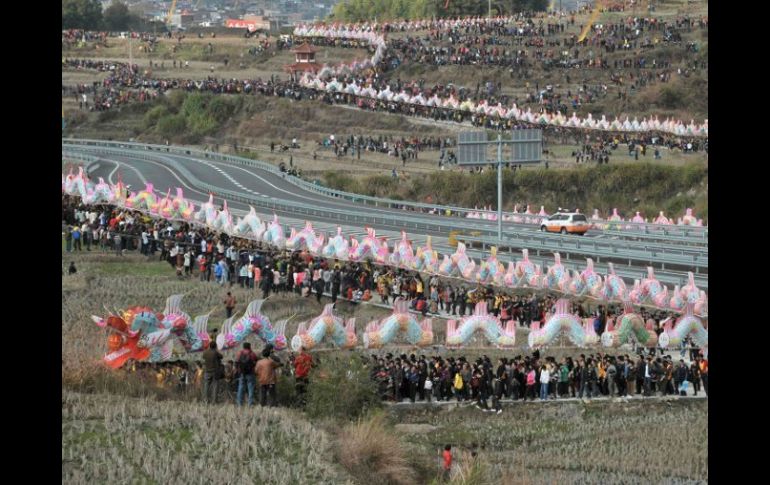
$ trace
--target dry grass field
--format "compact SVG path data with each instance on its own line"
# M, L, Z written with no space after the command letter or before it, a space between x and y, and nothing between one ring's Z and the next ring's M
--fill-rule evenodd
M312 419L297 409L239 409L230 404L206 406L194 396L151 391L125 373L98 370L98 361L105 350L105 335L90 321L89 314L103 314L103 304L112 309L143 303L160 310L167 295L189 291L182 307L193 315L216 308L211 327L224 317L221 305L222 290L214 284L177 280L167 263L145 261L143 257L63 253L63 264L75 260L79 274L62 278L62 483L254 483L277 484L312 483L438 483L438 450L451 442L456 464L451 484L641 483L707 483L708 401L663 401L536 403L507 405L502 415L487 415L473 408L395 406L352 422L341 417ZM269 300L262 309L273 321L297 314L286 333L292 336L299 321L316 315L320 309L313 299L280 296ZM388 311L370 306L353 307L342 302L339 312L363 322L386 315ZM331 351L317 355L325 360L353 357L349 352ZM245 290L234 288L241 312L250 297ZM461 352L471 358L484 353L494 358L502 353L486 349ZM340 382L340 399L345 399L345 384ZM443 339L439 324L437 340Z

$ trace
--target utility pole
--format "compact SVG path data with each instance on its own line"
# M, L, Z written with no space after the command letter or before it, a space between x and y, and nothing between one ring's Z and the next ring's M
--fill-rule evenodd
M498 194L497 201L497 211L498 233L498 240L502 242L502 179L503 181L502 172L503 161L502 154L502 148L503 144L502 139L502 135L498 133L497 140L497 161L496 159L498 182L497 190Z

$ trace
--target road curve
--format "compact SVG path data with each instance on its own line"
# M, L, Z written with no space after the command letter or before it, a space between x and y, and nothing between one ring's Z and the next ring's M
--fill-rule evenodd
M186 153L185 149L167 152L131 146L115 147L92 146L70 141L63 147L63 155L72 156L99 157L99 162L91 166L91 178L101 177L114 182L119 174L123 181L136 189L143 187L145 180L152 182L158 192L165 194L166 190L181 186L189 198L197 201L206 200L209 189L218 197L227 198L229 207L247 211L249 205L286 217L352 225L362 221L377 229L395 231L403 229L410 233L446 237L452 229L479 233L479 237L489 239L497 236L497 223L493 221L444 216L400 209L392 207L368 205L308 190L294 183L284 175L258 166L208 158L196 152ZM511 240L532 237L549 248L553 247L562 253L562 259L577 261L589 257L599 258L588 249L574 249L577 239L584 246L594 240L613 250L603 259L621 264L627 259L628 267L643 269L649 264L656 268L656 274L668 271L678 279L689 270L686 260L690 257L699 262L701 276L696 276L699 285L707 287L707 246L679 246L663 244L659 241L633 241L621 235L605 236L602 231L591 231L586 238L540 233L535 225L506 222L504 226L505 237ZM671 255L684 258L680 265L668 263L658 264ZM534 248L525 241L520 247Z

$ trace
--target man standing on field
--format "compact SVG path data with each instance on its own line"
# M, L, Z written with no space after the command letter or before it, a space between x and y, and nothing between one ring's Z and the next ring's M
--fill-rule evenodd
M262 358L256 363L256 373L260 386L260 405L264 407L269 399L269 406L273 408L276 404L276 391L275 387L277 378L275 369L282 365L277 359L271 356L272 350L272 346L268 344L262 352Z
M203 387L204 401L211 403L216 403L218 392L218 388L219 376L217 375L223 358L222 354L216 350L217 347L216 342L212 340L209 345L209 348L203 352L202 356L204 363L204 378Z
M236 306L236 302L235 297L230 293L232 292L227 292L227 295L223 302L225 306L226 312L226 317L229 318L232 316L233 310Z
M313 363L311 355L307 353L304 347L300 347L300 352L294 360L296 388L298 399L301 404L304 404L305 400L305 395L309 381L308 376Z

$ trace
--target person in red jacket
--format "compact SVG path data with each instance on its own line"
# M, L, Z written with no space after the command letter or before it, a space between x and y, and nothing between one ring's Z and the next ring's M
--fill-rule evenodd
M312 356L306 352L305 348L301 346L299 354L294 358L294 364L296 388L298 399L301 405L305 403L305 395L309 381L309 373L313 363Z
M451 445L447 444L444 448L444 450L442 454L443 458L443 472L442 476L444 481L448 481L450 477L451 466L452 462Z

